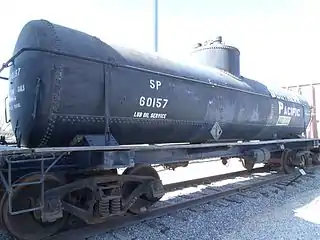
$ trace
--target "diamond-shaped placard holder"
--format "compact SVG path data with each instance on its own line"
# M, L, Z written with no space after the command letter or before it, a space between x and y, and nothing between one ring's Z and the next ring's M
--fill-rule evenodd
M217 141L220 137L222 134L222 130L218 122L216 122L210 131L210 133L215 140Z

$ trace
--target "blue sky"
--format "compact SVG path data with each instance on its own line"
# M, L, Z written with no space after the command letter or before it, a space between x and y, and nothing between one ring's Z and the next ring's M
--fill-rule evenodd
M318 26L320 5L316 0L223 0L159 0L159 52L172 58L182 58L187 55L194 43L222 35L225 42L239 48L241 52L240 68L242 75L253 78L265 83L280 85L294 84L318 81L318 58L320 51L320 30ZM41 18L95 35L106 42L114 42L143 50L153 51L153 0L104 0L78 1L67 0L44 1L36 0L20 1L16 0L6 1L2 0L1 5L0 60L4 61L9 58L20 30L27 21ZM7 91L7 86L3 81L0 85L0 94L4 95Z

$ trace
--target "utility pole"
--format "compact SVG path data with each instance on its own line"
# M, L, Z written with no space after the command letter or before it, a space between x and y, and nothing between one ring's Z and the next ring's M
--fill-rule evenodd
M157 52L158 52L158 0L154 0L154 51Z

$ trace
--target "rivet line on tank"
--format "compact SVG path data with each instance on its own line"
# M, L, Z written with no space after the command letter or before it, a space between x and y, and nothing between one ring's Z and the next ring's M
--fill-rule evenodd
M57 112L59 107L60 95L61 87L60 89L60 84L62 77L62 70L63 66L60 65L59 68L58 75L55 79L55 83L53 92L50 113L48 124L46 131L41 141L40 142L40 146L42 146L46 145L50 138L52 134L53 129L56 122L56 117L53 112ZM60 44L61 42L57 35L55 30L53 24L48 21L44 20L42 22L50 28L52 29L52 34L54 38L54 42L52 48L56 50L56 51L60 51ZM55 70L55 66L53 66L53 70Z

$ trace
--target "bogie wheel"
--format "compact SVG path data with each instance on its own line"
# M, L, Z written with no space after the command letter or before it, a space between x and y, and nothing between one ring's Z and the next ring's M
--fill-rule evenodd
M142 209L146 209L162 198L160 197L154 197L151 193L148 193L141 195L129 209L130 212L136 214L141 213ZM160 179L160 177L157 172L154 168L148 165L141 164L131 168L127 168L123 173L123 175L132 175L147 176L152 177L155 179ZM122 195L123 199L130 197L131 193L139 186L140 182L125 182L122 187Z
M255 164L253 161L250 161L245 159L241 159L242 166L249 172L252 172L253 168Z
M320 165L320 153L315 153L314 155L313 153L312 160L312 164L315 165Z
M10 214L9 209L8 193L5 193L1 201L1 222L6 230L13 236L19 240L38 240L45 237L48 237L54 234L65 225L67 220L68 220L69 214L63 212L63 217L53 222L41 222L41 215L40 211L34 211L13 215ZM15 187L11 195L12 211L18 211L37 207L41 197L41 184L35 184L33 185L21 186ZM63 180L53 175L47 174L44 181L44 186L45 190L54 187L56 187L63 184ZM15 181L22 183L39 181L40 177L40 174L29 174Z
M281 167L282 171L288 174L289 174L293 173L295 168L294 164L293 164L295 159L296 153L296 152L289 149L285 149L282 153L281 158Z

